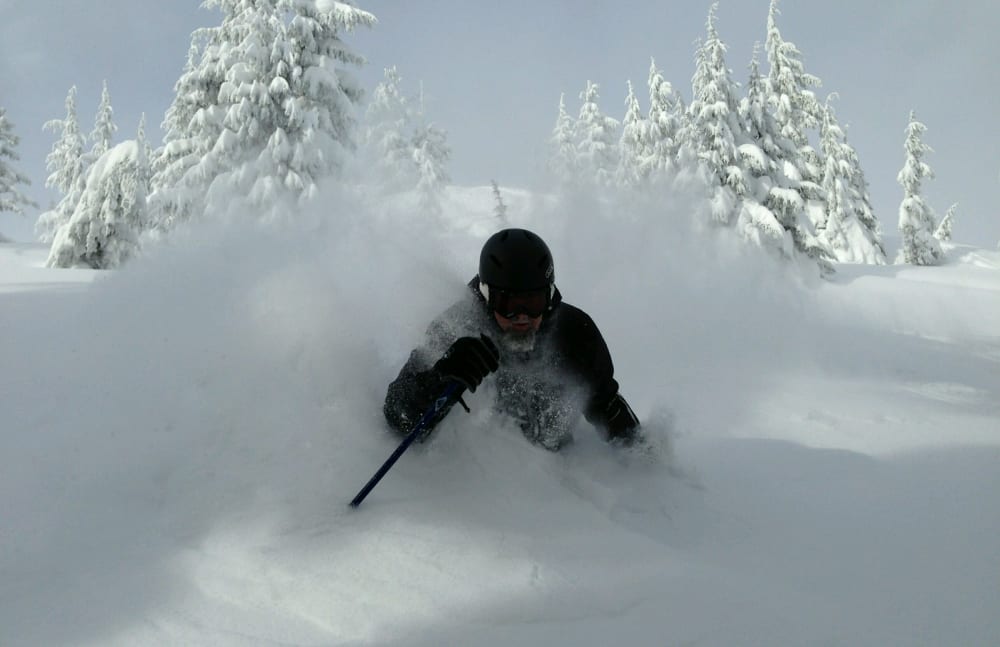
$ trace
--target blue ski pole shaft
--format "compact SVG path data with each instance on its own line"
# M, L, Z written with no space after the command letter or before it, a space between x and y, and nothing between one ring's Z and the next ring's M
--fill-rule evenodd
M372 490L420 434L426 426L448 403L460 388L459 382L452 382L434 402L400 444L393 453L359 492L350 503L351 507L357 508Z

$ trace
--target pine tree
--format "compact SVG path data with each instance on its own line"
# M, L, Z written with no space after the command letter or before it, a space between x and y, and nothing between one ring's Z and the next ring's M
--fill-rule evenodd
M184 219L212 207L224 208L238 196L267 217L277 217L290 201L300 203L314 197L319 180L336 174L343 164L345 151L353 149L354 122L349 109L358 103L363 92L347 68L362 62L341 40L342 33L374 22L374 17L345 1L297 0L206 0L203 6L222 10L223 18L220 27L195 31L187 69L177 85L177 98L168 113L166 144L155 180L157 210L171 220Z
M164 145L156 154L152 164L151 194L149 200L150 213L158 228L166 231L204 211L204 192L211 178L192 170L209 152L221 134L223 113L218 104L220 90L225 80L225 72L233 59L229 45L237 36L235 7L227 7L220 27L201 28L193 32L185 67L174 87L175 95L160 127L164 132Z
M942 242L950 242L952 239L952 232L954 221L954 217L958 204L956 203L951 205L935 231L934 236L936 239Z
M362 67L366 59L351 50L343 40L344 35L361 26L370 27L375 24L375 16L357 8L349 1L330 2L326 0L278 0L278 16L291 16L289 23L279 25L278 38L273 45L272 58L281 52L275 67L276 74L268 89L278 108L265 149L260 155L266 162L250 193L251 200L259 204L270 202L268 187L272 182L281 190L287 191L301 203L315 198L319 181L338 175L357 147L354 111L361 102L365 91L351 69Z
M742 170L738 164L737 147L746 140L738 117L737 84L733 81L725 60L726 47L719 37L715 25L718 2L711 6L706 24L707 34L697 59L698 64L693 79L693 98L689 110L691 122L691 141L707 173L712 190L711 209L713 221L727 226L732 223L738 208L738 200L749 192Z
M60 200L54 208L41 214L36 224L36 234L41 242L52 242L56 231L69 221L84 190L87 160L84 154L85 140L80 131L77 115L76 100L77 88L74 86L69 89L65 102L66 115L64 119L55 119L45 122L43 129L59 132L59 138L46 158L46 166L49 173L45 185L56 190L61 194Z
M683 125L685 106L682 98L669 82L665 80L655 63L655 59L651 58L648 83L650 106L641 154L642 158L641 170L643 178L660 178L673 170L681 143L680 138Z
M628 188L638 187L642 180L642 148L647 124L643 116L630 79L627 83L627 94L625 102L625 114L622 124L622 132L619 144L619 161L616 173L616 182L619 187Z
M495 180L491 180L492 190L495 204L494 213L502 228L508 227L507 206L503 200L498 184Z
M83 266L95 269L111 269L119 266L139 251L139 240L146 218L146 202L148 169L143 143L136 140L129 140L111 148L92 164L87 174L85 189L70 219L57 230L47 261L47 266L67 268Z
M440 201L445 187L450 181L447 166L451 153L445 132L425 120L423 92L421 85L417 116L417 125L412 142L412 158L417 170L418 178L416 187L421 211L438 216L441 212Z
M111 147L114 134L117 130L113 117L113 111L107 81L104 80L100 104L95 119L95 126L90 135L91 148L90 153L91 159L95 160L105 153Z
M5 108L0 107L0 213L10 212L23 216L25 207L38 207L35 203L27 198L19 188L19 185L30 185L29 179L10 164L19 160L17 149L20 139L13 132L13 126L7 116Z
M795 146L795 155L785 161L784 175L789 179L789 187L777 198L774 210L779 216L785 229L792 233L796 249L815 259L825 269L832 269L825 261L828 255L815 235L816 227L822 225L824 220L822 207L824 198L821 183L821 165L815 151L809 143L808 132L820 125L821 108L811 88L820 86L820 79L805 72L800 53L795 44L783 39L777 25L778 0L771 0L768 17L765 47L770 70L767 79L768 101L781 135ZM815 221L811 221L809 214L820 214ZM808 208L810 202L815 205L815 209Z
M801 190L805 199L820 200L822 196L819 184L822 171L818 156L810 144L808 135L809 131L817 129L821 123L822 107L811 89L822 85L818 77L805 72L802 55L794 43L783 39L777 25L778 0L771 0L767 24L766 50L770 68L768 79L769 100L782 134L798 147L798 156L793 161L801 179Z
M753 50L746 96L739 103L739 115L748 140L737 148L741 167L747 171L748 185L738 221L738 227L747 238L766 248L773 249L786 258L791 257L794 247L791 235L784 225L789 212L781 207L785 205L781 197L791 194L797 196L784 172L785 160L794 154L794 145L779 134L779 129L768 107L766 91L759 67L759 42ZM791 221L788 228L793 228L795 223Z
M366 124L364 137L366 154L370 166L375 169L379 181L387 191L397 191L416 186L417 174L413 162L413 111L401 88L401 78L395 66L384 69L384 79L375 87L366 111Z
M922 184L924 179L933 178L933 171L923 159L925 153L933 150L922 141L927 126L916 120L915 113L911 110L904 147L906 154L904 165L898 174L897 180L904 189L904 198L900 205L898 226L902 236L902 243L897 262L919 265L934 265L941 262L943 255L939 242L933 235L935 228L934 216L931 208L922 197Z
M142 202L142 212L139 219L138 226L140 234L153 230L156 226L156 222L153 218L149 206L149 194L151 187L153 157L154 153L148 141L146 134L146 114L141 112L136 139L137 147L136 162L137 185L143 187L144 193L144 198Z
M167 230L188 219L203 206L203 196L195 179L187 175L187 171L205 154L219 132L217 112L214 108L222 82L218 46L211 43L217 34L217 29L201 28L193 33L184 69L174 87L175 96L160 126L164 133L164 143L151 159L152 178L150 183L151 193L148 200L150 215L157 228ZM215 56L214 64L209 64L209 55ZM195 136L196 127L202 136ZM207 133L210 128L215 134Z
M566 110L564 93L560 95L558 114L549 142L550 150L548 164L549 171L562 183L574 183L578 177L578 164L575 134L576 130L575 122Z
M599 85L587 80L586 89L579 95L582 103L576 124L577 160L579 165L580 179L587 184L593 183L599 186L609 186L613 181L617 163L617 131L619 123L614 119L603 114L598 105L599 96Z
M846 137L836 120L832 106L828 98L821 130L821 149L824 155L825 163L822 184L824 190L826 221L818 236L821 243L839 262L852 263L885 264L885 253L881 243L879 227L872 213L867 194L858 184L859 179L863 183L863 179L855 150L846 142Z

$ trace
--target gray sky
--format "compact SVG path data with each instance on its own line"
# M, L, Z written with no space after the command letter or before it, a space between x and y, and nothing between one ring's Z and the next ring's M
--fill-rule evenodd
M604 112L621 119L627 79L634 81L643 109L650 55L689 101L695 39L702 36L710 2L619 2L588 0L508 0L504 2L362 0L361 6L378 16L378 27L349 36L350 44L370 62L360 74L369 90L381 77L383 67L396 64L410 92L423 81L429 118L448 131L454 154L451 172L456 183L534 186L540 177L545 143L554 123L560 91L566 93L569 112L578 110L578 95L588 79L600 84ZM935 150L927 159L937 176L925 186L925 195L939 214L958 201L955 240L993 248L1000 237L1000 90L995 67L1000 59L1000 6L993 0L847 0L837 3L813 0L784 0L779 24L783 37L799 45L808 71L822 78L821 96L838 92L837 113L859 155L871 186L873 204L887 235L894 235L901 189L894 179L903 162L904 133L910 108L928 126L925 141ZM108 79L120 139L133 137L141 113L146 112L150 139L159 142L158 127L182 68L193 28L218 24L219 16L193 1L103 0L99 17L91 1L67 0L43 3L0 0L0 100L21 139L19 169L33 180L28 193L44 207L54 198L44 187L45 159L55 137L41 128L45 120L62 117L67 88L77 84L81 129L91 131L103 80ZM735 79L744 82L754 41L764 41L768 0L722 2L717 23ZM30 240L36 212L25 218L0 214L0 232L18 240Z

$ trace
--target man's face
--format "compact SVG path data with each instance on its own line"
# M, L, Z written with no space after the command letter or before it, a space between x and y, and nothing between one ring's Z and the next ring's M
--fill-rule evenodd
M511 318L506 317L498 312L494 312L494 316L500 327L505 332L520 333L525 335L536 332L539 328L542 322L543 316L531 317L523 313L515 315Z
M508 317L494 311L494 316L502 332L499 341L500 345L508 351L529 353L534 349L536 334L541 324L543 316L531 317L526 314L519 314Z

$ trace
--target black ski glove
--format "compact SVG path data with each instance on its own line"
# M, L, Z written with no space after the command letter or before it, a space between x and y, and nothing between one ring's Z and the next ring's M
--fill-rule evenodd
M486 335L482 335L478 338L469 336L460 338L454 342L441 358L434 364L434 369L445 378L455 380L471 392L474 392L483 379L499 367L499 350L492 340Z
M603 416L609 440L616 441L626 445L630 445L641 439L639 420L621 394L616 394L604 409Z

